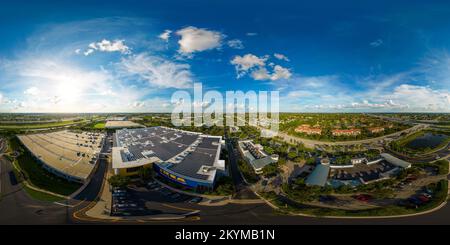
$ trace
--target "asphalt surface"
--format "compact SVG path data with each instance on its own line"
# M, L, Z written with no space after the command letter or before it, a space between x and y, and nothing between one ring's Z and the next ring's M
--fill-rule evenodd
M0 172L1 190L2 196L0 202L0 224L63 224L67 223L67 208L63 206L52 203L34 200L28 196L20 183L18 183L13 172L13 167L10 161L2 156L0 160L1 167Z
M237 158L235 154L235 148L234 150L232 139L228 138L228 133L225 126L225 140L227 148L228 154L228 158L230 166L231 177L232 177L236 193L233 197L233 198L238 199L258 199L258 198L250 189L239 170L237 162Z
M100 190L106 172L107 166L106 160L102 159L99 161L99 165L90 182L83 191L82 191L72 199L63 201L56 203L41 201L33 199L28 195L21 185L15 178L13 171L13 167L11 162L3 156L0 156L0 186L2 195L0 201L0 224L69 224L74 222L72 214L76 211L81 209L89 205L91 201L95 200Z

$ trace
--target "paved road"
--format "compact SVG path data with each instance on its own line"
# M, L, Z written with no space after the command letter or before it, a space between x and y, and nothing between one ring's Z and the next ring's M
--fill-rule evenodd
M107 165L106 160L102 159L99 162L99 166L94 174L91 181L82 192L81 192L72 199L58 202L59 204L50 202L40 201L30 198L20 183L18 183L13 172L13 167L11 162L3 156L0 156L0 185L2 196L0 203L0 224L67 224L73 222L72 216L73 212L85 207L97 197L106 172Z
M102 187L102 182L107 181L106 178L109 164L106 158L100 157L98 162L98 166L88 185L79 193L74 197L67 202L71 207L69 212L70 214L70 223L74 222L75 224L79 221L73 218L73 214L78 211L84 209L94 201L98 196L100 192ZM107 153L111 146L107 138L100 153Z
M226 129L225 132L225 139L229 158L230 170L233 181L235 188L236 193L234 197L232 198L239 199L258 199L258 198L253 192L247 184L239 170L235 153L234 152L234 148L233 144L232 139L228 138L228 135Z
M29 197L27 193L22 189L22 185L17 182L13 173L13 168L11 162L3 156L0 157L1 171L0 175L2 199L0 201L0 224L63 224L67 223L67 208L63 206L52 203L35 200Z

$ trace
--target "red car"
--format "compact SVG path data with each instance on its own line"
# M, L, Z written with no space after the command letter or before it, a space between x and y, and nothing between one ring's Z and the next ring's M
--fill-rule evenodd
M424 202L428 202L429 200L429 198L423 195L421 195L418 197L420 201Z
M364 194L359 194L361 195L356 195L354 198L360 201L364 202L368 202L372 197L370 195Z

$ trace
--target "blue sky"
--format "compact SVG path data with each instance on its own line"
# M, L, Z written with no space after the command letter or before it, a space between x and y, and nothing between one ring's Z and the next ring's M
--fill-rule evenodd
M147 112L170 111L174 106L170 96L177 90L191 91L194 82L202 82L204 90L217 90L223 93L230 90L280 91L280 111L309 112L450 112L450 4L444 2L422 1L375 1L371 3L358 1L311 1L304 3L297 1L166 1L159 1L20 1L3 2L0 11L0 112Z

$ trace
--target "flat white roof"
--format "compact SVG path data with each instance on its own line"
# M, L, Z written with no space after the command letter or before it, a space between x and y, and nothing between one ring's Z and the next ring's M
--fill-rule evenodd
M403 168L407 168L411 167L411 163L405 161L391 155L387 153L383 153L382 152L381 157L387 161L392 164Z
M143 127L143 125L136 123L135 123L131 121L107 121L105 125L105 128L110 129L128 128L132 128Z
M104 135L99 133L92 133L84 132L78 133L65 130L56 132L35 134L21 135L16 136L22 143L34 156L42 161L46 165L54 169L63 174L82 180L87 179L95 166L95 162L101 149Z

